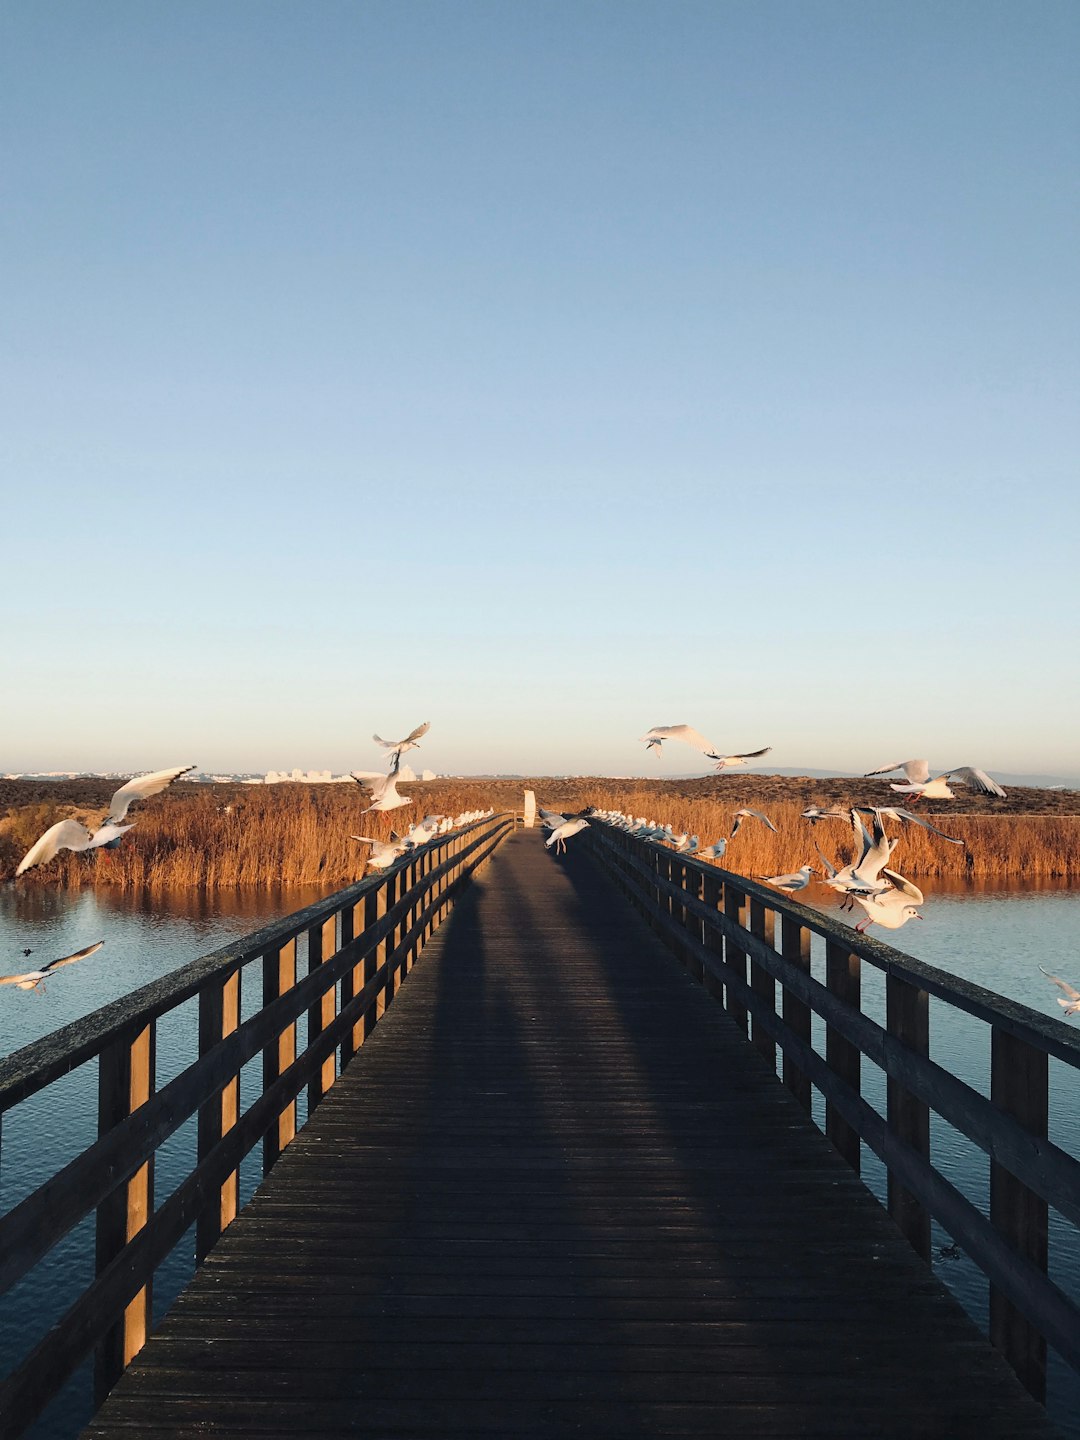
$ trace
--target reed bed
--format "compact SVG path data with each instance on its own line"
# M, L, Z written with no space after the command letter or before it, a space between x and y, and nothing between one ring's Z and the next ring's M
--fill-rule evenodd
M954 845L914 824L885 823L890 835L901 834L891 867L910 878L970 880L1045 880L1080 879L1080 815L955 815L937 813L932 820L948 834L964 841L964 847ZM745 876L765 876L792 871L811 863L819 876L824 870L816 845L837 868L852 859L854 846L851 828L838 819L811 824L802 817L803 803L781 802L761 807L777 827L775 834L753 818L745 820L718 865ZM653 788L595 787L591 802L599 809L614 809L669 825L678 833L698 834L702 847L730 834L740 802L667 796L660 800Z
M521 811L523 788L533 788L541 805L566 812L593 806L645 817L700 837L702 847L731 832L735 811L747 805L764 810L778 827L775 835L753 819L745 821L720 864L746 876L772 875L810 863L822 869L815 842L837 866L851 858L852 833L841 821L825 821L812 828L801 813L808 803L844 803L842 782L829 782L829 792L811 794L792 781L783 800L753 777L715 782L622 781L582 777L577 779L497 780L445 780L408 786L413 804L388 814L363 815L364 793L353 785L207 786L181 783L132 811L136 823L117 852L67 853L20 879L20 885L78 886L92 884L127 890L339 888L361 876L368 849L348 837L359 833L382 839L429 813L454 815L470 808ZM952 814L943 806L931 813L942 828L966 841L963 849L909 824L893 857L897 869L912 878L985 881L1080 881L1080 813L1009 813ZM56 788L57 799L11 804L0 817L0 879L10 879L22 855L47 827L70 814L93 825L100 819L112 787L103 784L100 797ZM857 788L845 798L868 803ZM888 801L875 790L874 804Z

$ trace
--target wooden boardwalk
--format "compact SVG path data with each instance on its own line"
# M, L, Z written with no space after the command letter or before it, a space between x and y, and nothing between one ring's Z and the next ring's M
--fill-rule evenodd
M1058 1433L717 1004L688 978L582 849L556 862L527 831L507 840L431 942L385 1018L112 1393L86 1437L484 1436L780 1436L1011 1437Z

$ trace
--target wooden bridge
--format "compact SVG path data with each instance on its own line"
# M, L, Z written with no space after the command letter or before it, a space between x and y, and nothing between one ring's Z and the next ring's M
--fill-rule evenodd
M162 980L0 1063L0 1111L7 1111L82 1064L97 1065L99 1140L0 1220L0 1283L9 1288L95 1212L94 1278L63 1319L24 1356L0 1390L0 1434L18 1436L92 1351L100 1407L85 1437L506 1436L1045 1436L1057 1434L1040 1404L1048 1343L1080 1365L1080 1313L1046 1275L1047 1204L1080 1221L1080 1165L1046 1140L1048 1056L1080 1064L1080 1046L1064 1026L901 956L766 888L595 823L558 863L509 817L492 817L408 857L395 867ZM984 1021L994 1061L989 1099L928 1059L928 996ZM982 1266L991 1284L991 1346L928 1268L932 1213ZM992 1202L985 1216L929 1163L931 1107L988 1151ZM198 1050L186 1071L154 1088L155 1024L183 1002L198 1004ZM149 1339L153 1271L195 1223L198 1271ZM199 1140L189 1176L155 1207L153 1153L196 1110ZM857 1177L864 1143L889 1165L889 1216ZM888 1011L881 1025L860 1005L862 964L884 972ZM261 1143L266 1180L238 1216L239 1161ZM866 1099L860 1078L863 1057L889 1076L884 1115ZM262 1093L241 1110L237 1075L262 1055ZM242 976L261 982L262 1004L242 1020ZM826 1136L808 1118L814 1091L826 1099ZM296 1131L296 1098L306 1088L311 1119Z

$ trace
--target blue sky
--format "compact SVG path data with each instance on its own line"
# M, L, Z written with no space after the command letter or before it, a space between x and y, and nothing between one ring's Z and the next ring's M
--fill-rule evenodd
M690 752L646 758L636 740L652 724L690 722L726 748L772 746L775 764L856 769L910 755L1007 771L1080 772L1080 689L1076 667L1080 113L1080 8L1071 3L556 3L144 3L13 1L0 10L0 259L7 282L0 331L0 453L5 489L0 769L365 767L377 760L368 737L433 722L421 758L438 770L675 773L691 768Z

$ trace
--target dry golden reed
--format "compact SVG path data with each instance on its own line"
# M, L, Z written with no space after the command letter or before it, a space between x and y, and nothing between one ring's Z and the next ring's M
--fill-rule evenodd
M965 841L964 847L952 844L917 825L886 821L888 834L902 836L893 856L893 867L908 877L968 879L1080 879L1080 815L936 815L933 822L948 834ZM823 868L816 844L837 868L851 860L854 846L850 827L840 820L822 821L813 826L802 817L802 803L780 802L761 807L777 827L776 834L751 817L743 822L719 865L745 876L764 876L793 871L805 864L812 864L820 876ZM650 787L634 788L615 785L594 788L592 804L669 824L676 833L697 834L703 847L730 833L740 803L666 796L661 800Z
M520 810L525 786L535 789L539 804L566 812L593 806L641 816L700 837L702 847L731 832L735 811L746 805L765 811L777 826L775 835L752 818L744 822L720 864L749 877L793 870L806 863L822 867L814 843L838 866L852 857L851 829L838 820L811 826L800 814L808 803L844 803L844 782L831 782L828 792L815 782L791 782L782 800L782 781L745 778L692 782L630 781L582 777L538 780L466 779L410 784L411 806L386 814L363 815L365 794L355 785L209 786L182 783L133 810L134 826L117 852L67 853L23 877L19 883L70 886L93 884L133 890L317 887L330 891L360 878L369 848L349 838L356 833L384 839L428 813L455 815L466 809ZM963 849L912 825L904 826L893 858L896 869L913 878L1001 881L1080 879L1080 813L1019 813L949 814L941 808L933 816L942 829L965 840ZM94 824L102 816L109 786L100 807L57 800L11 805L0 818L0 879L10 879L21 856L47 827L70 814ZM856 789L849 798L865 804L867 798ZM874 803L888 803L874 790Z

